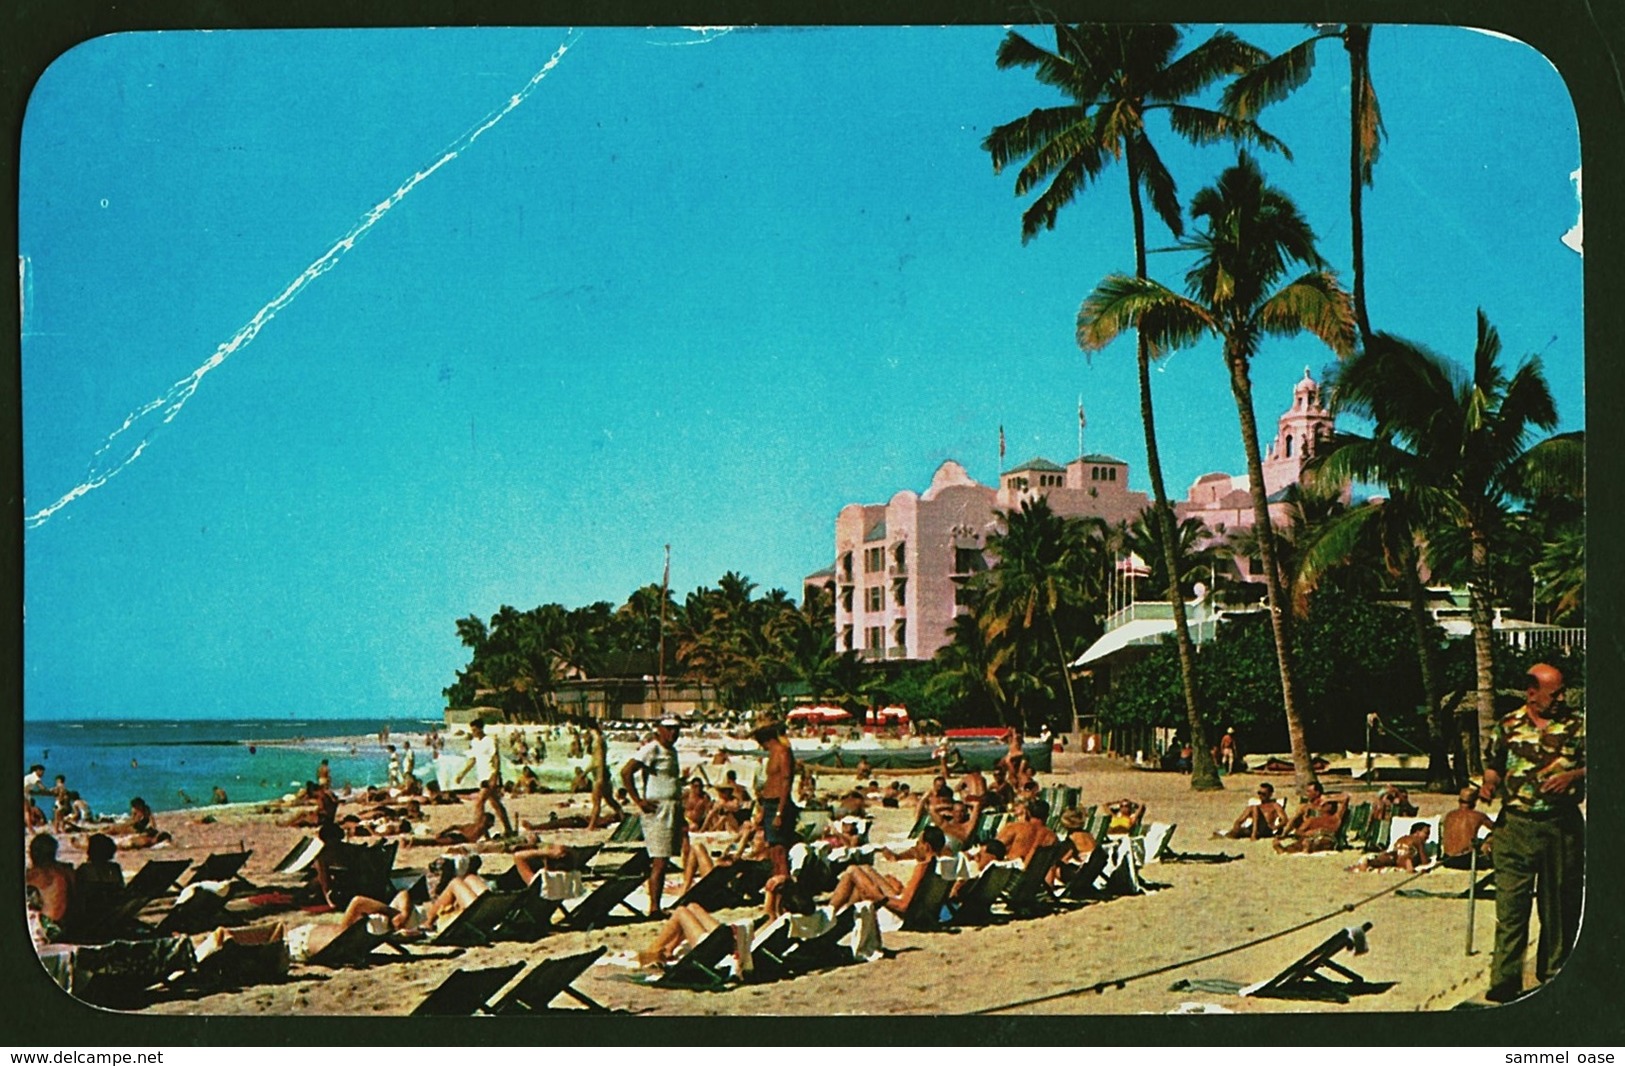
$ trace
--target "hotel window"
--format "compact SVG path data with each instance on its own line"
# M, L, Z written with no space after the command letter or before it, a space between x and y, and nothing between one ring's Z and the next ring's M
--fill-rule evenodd
M882 571L884 567L884 559L885 551L884 547L874 547L865 549L864 573L874 573Z
M898 621L894 628L894 642L893 646L899 648L905 648L907 643L906 638L907 633L906 622L902 621Z
M893 593L895 605L904 606L906 599L906 587L907 583L905 579L897 579L893 585Z
M842 554L840 561L841 576L846 580L851 580L853 567L853 559L851 551Z
M892 548L893 564L893 570L895 573L902 574L907 572L905 550L906 546L906 542L899 542Z
M853 609L853 586L845 586L841 592L841 609L849 614Z
M979 572L986 569L985 561L979 548L955 548L954 574L965 574Z
M842 628L842 644L843 650L849 651L853 650L853 640L854 634L853 627L849 625Z
M884 627L878 626L873 626L866 629L866 650L873 652L879 652L884 650Z
M884 607L884 589L879 586L866 588L866 611L873 613L882 611Z

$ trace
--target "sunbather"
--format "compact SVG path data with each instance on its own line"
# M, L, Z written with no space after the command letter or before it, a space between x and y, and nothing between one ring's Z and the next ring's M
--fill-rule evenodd
M1388 851L1365 856L1347 869L1362 872L1385 868L1396 868L1413 873L1417 867L1426 863L1426 843L1431 834L1431 826L1426 822L1414 822L1410 827L1410 832L1396 840Z
M1256 840L1275 837L1280 834L1288 821L1285 812L1275 798L1273 785L1262 781L1257 788L1257 802L1244 807L1230 829L1221 835L1233 839L1247 839Z
M1110 817L1107 828L1108 834L1121 835L1130 834L1142 824L1146 810L1145 806L1126 797L1108 806Z
M518 871L525 885L530 885L536 876L544 870L569 870L575 868L575 854L567 846L560 844L549 844L529 848L512 853L514 869Z
M970 836L975 827L968 807L964 802L956 801L943 808L934 809L930 813L931 822L943 832L948 852L962 852L968 844Z
M1086 828L1086 821L1082 811L1076 808L1070 808L1063 812L1060 818L1061 833L1060 838L1065 845L1060 857L1063 862L1081 862L1098 847L1098 843Z
M76 882L73 868L57 860L58 842L49 832L40 832L28 841L29 867L25 877L25 885L38 891L40 902L40 914L48 923L46 927L47 939L55 940L60 933L60 929L71 920L76 904Z
M1318 782L1312 781L1306 787L1305 798L1274 843L1276 850L1285 853L1309 853L1332 850L1338 846L1338 836L1350 799L1346 793L1326 794Z
M712 800L706 791L704 781L699 778L694 778L689 781L683 800L683 813L690 830L695 832L704 831L713 807Z
M1389 783L1373 802L1371 817L1377 819L1392 817L1410 817L1418 814L1418 808L1409 800L1408 791L1396 783Z
M120 847L126 849L146 848L170 840L170 834L159 830L151 809L141 797L134 797L130 802L130 811L127 820L106 829L108 835L115 837Z
M696 946L721 923L698 904L689 903L676 906L649 947L637 954L639 964L646 967L665 964L674 960L685 951Z
M448 827L429 839L415 839L410 842L417 845L431 843L441 846L476 843L485 839L495 820L491 812L483 809L478 811L474 822Z
M1005 845L1008 857L1026 862L1037 848L1057 841L1057 836L1046 824L1049 812L1048 804L1043 799L1034 799L1016 804L1016 817L1000 829L997 839Z
M916 843L917 863L907 884L868 865L852 865L845 870L830 897L831 910L838 911L852 902L870 901L878 903L899 915L906 913L919 887L944 851L944 839L940 829L929 825Z

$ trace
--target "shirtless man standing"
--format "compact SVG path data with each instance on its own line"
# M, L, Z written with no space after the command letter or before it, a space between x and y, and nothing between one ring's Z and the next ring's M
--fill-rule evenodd
M774 871L765 890L767 915L776 919L782 911L782 894L790 879L788 851L797 841L797 813L791 791L795 777L795 760L786 736L786 726L775 717L763 714L753 724L752 737L767 753L764 770L765 778L757 797L761 810L761 822L768 848L768 857Z
M1489 853L1493 837L1480 838L1481 831L1493 828L1494 822L1476 807L1479 797L1479 789L1470 785L1460 791L1458 801L1458 808L1444 815L1441 821L1441 860L1446 867L1468 869L1473 865L1472 853L1476 846L1480 852L1477 861L1478 868L1486 868L1491 865Z

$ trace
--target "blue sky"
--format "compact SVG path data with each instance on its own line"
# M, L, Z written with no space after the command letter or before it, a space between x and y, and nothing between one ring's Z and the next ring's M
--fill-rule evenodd
M1134 488L1146 489L1130 339L1086 361L1071 339L1078 302L1103 274L1133 267L1123 172L1114 169L1049 232L1022 246L1012 172L996 177L979 142L991 127L1053 100L1026 72L994 69L999 27L698 32L669 29L172 32L98 37L61 56L35 88L22 131L24 513L35 516L145 445L117 474L25 532L25 714L41 717L432 714L465 656L453 620L509 604L617 602L659 575L666 542L678 595L731 569L798 594L800 577L829 563L838 508L925 487L939 462L953 457L984 482L996 478L1001 423L1014 462L1074 455L1078 395L1088 410L1087 448L1128 459ZM1527 45L1455 28L1379 27L1372 43L1373 74L1389 132L1366 211L1369 302L1375 324L1465 360L1482 305L1513 355L1542 352L1566 429L1583 427L1581 258L1558 241L1577 219L1578 132L1562 79ZM1334 265L1347 268L1346 61L1326 44L1314 79L1264 118L1295 158L1263 157L1267 176L1299 200ZM1177 353L1154 379L1170 492L1209 471L1243 468L1234 410L1214 344ZM130 414L168 393L449 146L461 151L418 183L199 383L169 423L150 413L101 450ZM1313 342L1271 342L1254 366L1260 423L1269 428L1303 370L1331 361ZM1234 158L1227 149L1185 149L1160 141L1185 200ZM1237 29L1272 52L1302 39L1300 25ZM506 106L568 44L547 76L471 145L459 140ZM1164 253L1152 270L1177 283L1185 259Z

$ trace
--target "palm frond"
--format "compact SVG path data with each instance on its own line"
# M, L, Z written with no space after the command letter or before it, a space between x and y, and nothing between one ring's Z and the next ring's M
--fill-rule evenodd
M1136 169L1149 197L1152 208L1176 238L1183 235L1183 220L1174 179L1150 141L1142 135L1131 141L1129 150L1136 155Z
M1164 104L1200 94L1225 75L1242 74L1268 61L1269 57L1267 52L1241 39L1230 31L1222 30L1165 67L1146 99Z
M1191 342L1203 334L1215 331L1215 325L1207 310L1198 304L1173 292L1154 280L1114 274L1102 280L1083 302L1077 315L1076 337L1078 345L1086 352L1100 351L1128 329L1138 329L1145 339L1152 358L1158 358L1168 350Z
M1574 431L1553 436L1538 442L1509 464L1503 479L1508 493L1523 500L1560 495L1583 500L1585 494L1585 478L1584 431Z
M1255 122L1219 111L1183 104L1166 105L1171 127L1182 136L1196 144L1209 144L1225 142L1251 144L1263 149L1278 152L1290 162L1292 155L1285 143L1266 131Z
M1260 307L1256 319L1265 332L1279 336L1291 336L1303 331L1311 332L1341 357L1354 351L1355 332L1352 302L1348 294L1338 284L1335 276L1327 272L1315 271L1304 275L1276 292Z
M1079 126L1087 121L1087 109L1075 104L1036 109L1024 116L993 128L983 140L981 147L991 155L995 174L999 173L1014 160L1028 157L1043 150L1047 146L1076 132Z
M1253 118L1267 105L1281 100L1306 83L1313 70L1315 59L1315 45L1337 34L1318 34L1240 76L1225 89L1222 98L1222 107L1242 118Z

